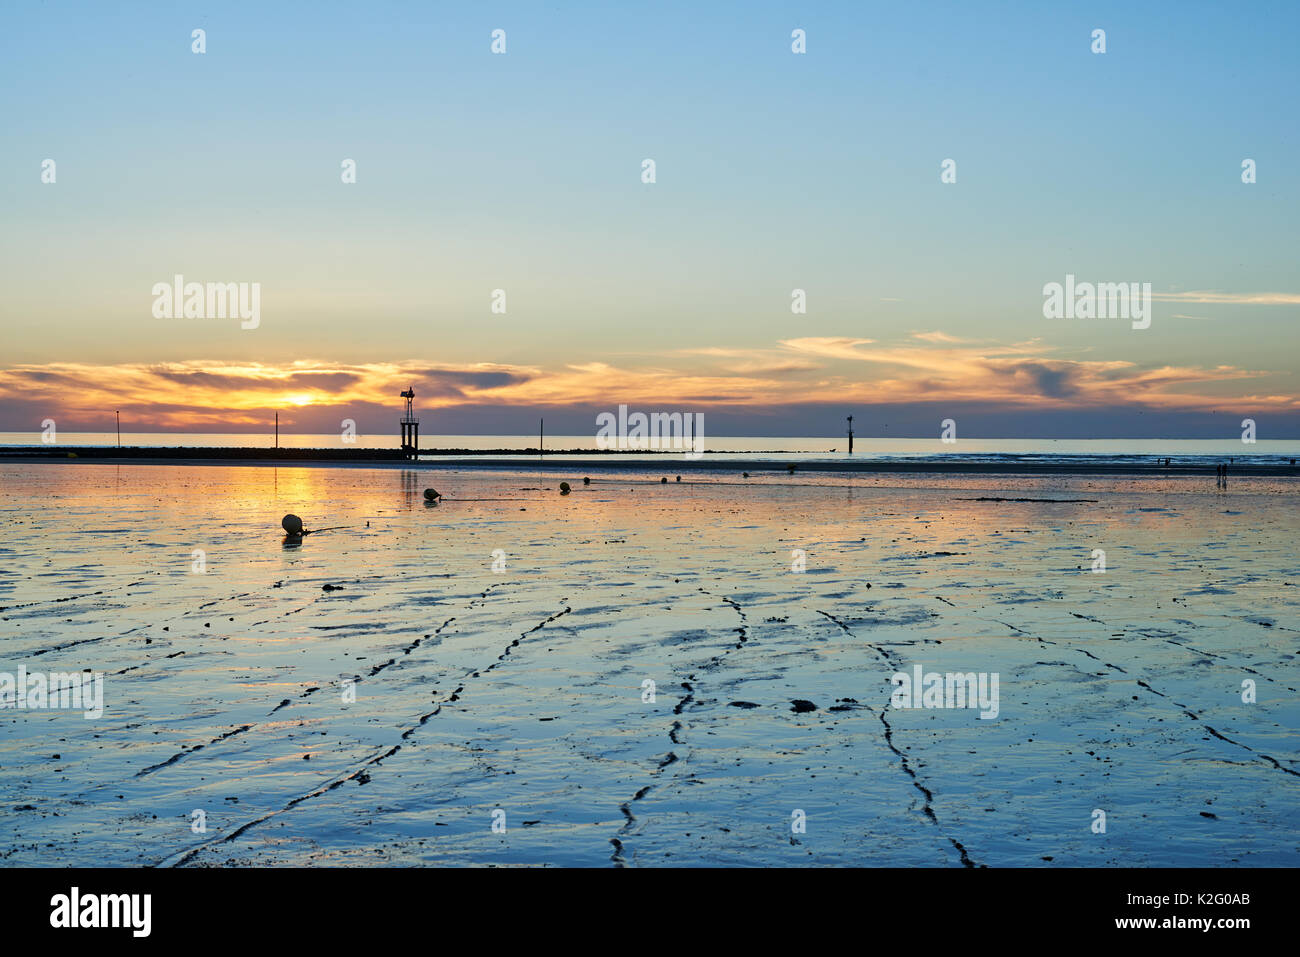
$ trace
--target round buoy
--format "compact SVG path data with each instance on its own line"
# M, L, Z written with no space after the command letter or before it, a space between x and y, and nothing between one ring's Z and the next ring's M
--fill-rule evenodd
M743 472L742 474L743 478L747 478L749 477L749 473L747 472Z
M661 484L667 484L667 480L666 477L662 477L664 478L661 478Z
M561 482L559 487L561 494L566 495L570 493L570 487L569 483L565 482Z
M433 502L441 497L439 493L434 489L430 488L426 488L423 493L424 498L426 501Z
M676 477L676 482L680 483L681 481L681 476L679 475L677 476Z
M591 481L589 477L584 477L583 482L584 485L590 485Z
M282 527L284 531L291 535L301 535L303 532L303 523L300 517L293 514L286 514L282 519Z

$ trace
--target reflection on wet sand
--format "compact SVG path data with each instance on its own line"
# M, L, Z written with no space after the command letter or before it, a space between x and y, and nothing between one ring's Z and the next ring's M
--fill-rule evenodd
M6 711L0 743L0 802L39 809L0 815L0 844L14 865L38 861L39 841L57 841L67 863L408 863L1005 865L1291 863L1299 667L1294 657L1296 490L1288 482L1237 477L1229 490L1198 478L773 475L691 474L681 484L638 473L548 477L529 472L0 464L0 637L7 665L104 673L105 712L97 721L46 712ZM999 675L1000 709L991 721L962 710L892 709L890 677L914 670ZM319 525L310 548L273 524L288 514ZM1094 808L1107 808L1112 835L1100 840L1087 826ZM432 485L449 497L436 514L415 506ZM1245 676L1259 687L1255 704L1229 693ZM209 835L187 830L193 808L208 810ZM488 826L498 806L511 820L505 840ZM791 808L807 812L807 833L790 834ZM206 572L192 572L192 551L206 554ZM1105 550L1105 573L1092 573L1096 549Z

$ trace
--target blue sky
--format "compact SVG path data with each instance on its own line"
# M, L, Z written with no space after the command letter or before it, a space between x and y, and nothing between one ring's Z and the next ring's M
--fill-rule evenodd
M1192 433L1214 398L1300 438L1294 324L1300 312L1295 234L1300 184L1296 4L867 3L625 4L68 4L10 5L0 15L4 149L0 158L0 275L6 290L0 334L0 428L21 428L46 405L86 425L107 394L80 409L34 384L95 382L162 426L233 426L284 404L294 361L354 375L357 387L295 405L304 427L346 403L377 406L389 383L362 389L362 377L423 374L453 432L457 409L499 409L493 422L532 421L537 408L706 408L711 401L784 419L781 431L815 431L824 402L866 418L882 403L978 412L987 429L1013 435L1031 412L1038 429L1113 430L1129 378L1133 403ZM1147 281L1159 295L1212 291L1220 301L1158 300L1151 328L1044 320L1041 287L1069 273L1097 281ZM264 318L252 332L219 320L161 323L149 313L151 285L179 273L196 280L260 282ZM185 395L147 395L147 369L163 364L180 377L223 368L241 398L210 416L221 397L192 390L204 418L185 417ZM980 361L1047 366L1073 383L1064 395L1027 395L993 381L1043 382L1036 374L972 375ZM790 313L791 289L807 290L808 314ZM508 291L506 315L487 310L494 288ZM358 161L357 184L339 182L342 159ZM489 52L494 28L507 31L507 55ZM808 53L791 54L790 31L805 29ZM39 182L43 159L57 160L57 184ZM957 183L939 183L943 159L957 160ZM207 53L191 53L191 29L206 29ZM656 160L657 183L639 182L644 157ZM1240 182L1245 157L1258 163L1258 183ZM1106 54L1089 51L1094 28L1106 30Z

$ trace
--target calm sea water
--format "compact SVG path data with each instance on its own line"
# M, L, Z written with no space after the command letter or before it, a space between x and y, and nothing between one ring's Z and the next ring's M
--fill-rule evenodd
M965 461L1049 458L1065 460L1125 461L1170 457L1179 459L1271 463L1300 459L1300 440L1261 440L1249 445L1237 439L992 439L962 438L949 445L936 438L875 438L855 436L854 459L951 458ZM807 461L848 459L845 437L747 437L705 436L705 455L796 458ZM274 448L277 440L273 434L175 433L122 433L121 445L143 447L169 447ZM467 450L536 449L537 435L433 435L420 437L424 449L463 449ZM282 448L399 448L398 436L389 434L357 435L355 443L344 443L339 434L280 434L278 441ZM545 448L552 454L560 450L591 450L597 447L592 434L546 436ZM59 432L58 445L110 446L118 443L115 433L85 433ZM41 446L40 433L0 433L0 447ZM646 457L680 453L649 452Z

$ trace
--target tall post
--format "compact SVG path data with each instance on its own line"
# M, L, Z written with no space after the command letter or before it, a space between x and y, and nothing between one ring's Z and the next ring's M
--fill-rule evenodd
M544 455L544 418L539 419L539 457Z
M115 410L117 438L117 447L121 448L120 431L120 410Z
M853 416L851 415L847 417L848 423L848 452L851 456L853 452L853 433L852 426Z
M278 451L278 410L275 414L275 447Z
M418 429L419 421L414 415L413 403L414 395L413 387L408 387L408 390L402 392L401 396L406 399L405 412L400 422L401 436L401 448L406 458L414 460L418 457Z

